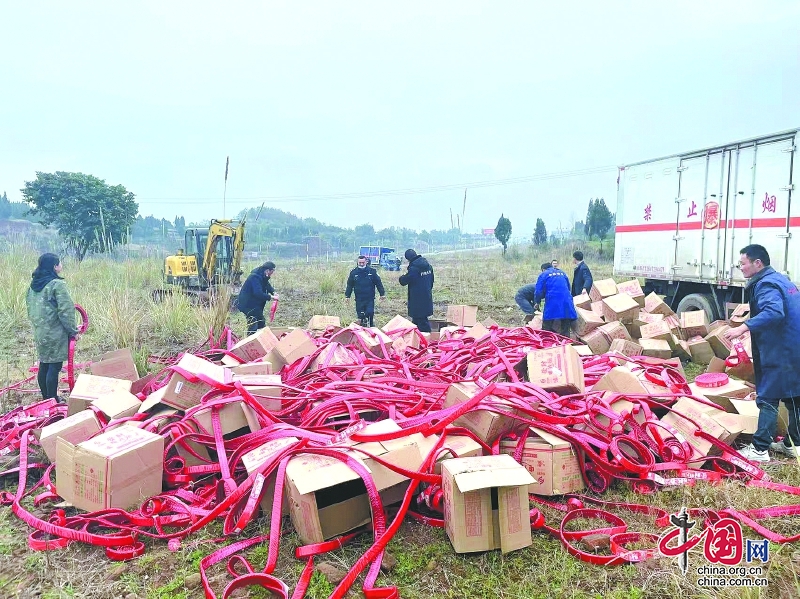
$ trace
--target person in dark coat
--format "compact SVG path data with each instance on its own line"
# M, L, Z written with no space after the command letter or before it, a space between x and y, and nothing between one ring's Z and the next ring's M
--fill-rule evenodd
M800 338L800 291L790 279L771 268L768 251L761 245L753 244L741 249L739 267L747 281L749 296L750 318L742 325L729 329L723 336L731 342L749 330L750 334L759 414L757 430L752 439L752 443L741 450L742 456L751 461L766 462L770 460L768 449L796 458L800 437L798 403L800 399L800 348L797 343ZM777 428L778 408L782 400L788 411L788 438L782 443L773 443Z
M345 298L350 299L352 293L355 293L355 307L362 326L373 327L375 292L377 288L381 301L385 300L385 290L381 280L376 270L368 265L368 260L364 255L360 255L357 260L357 267L352 270L349 275L345 292Z
M544 330L555 332L565 337L569 337L573 322L578 318L570 291L568 276L562 270L552 267L551 263L545 263L541 265L542 271L537 280L534 300L536 309L541 301L545 301L542 317Z
M585 264L583 252L576 250L573 254L573 262L575 266L571 292L573 296L580 296L584 290L588 295L593 284L593 279L589 267Z
M247 334L251 335L266 326L264 311L267 302L274 299L279 299L279 295L275 291L270 281L276 267L273 262L267 261L250 273L240 291L238 298L238 308L245 315L248 325Z
M536 284L528 284L517 290L515 297L515 301L526 316L526 322L529 322L528 316L532 317L535 312L535 298Z
M428 317L433 314L433 307L432 290L434 283L434 270L424 257L419 255L412 249L407 249L404 255L408 262L407 273L399 277L399 283L403 286L408 286L408 313L412 321L421 332L431 332L431 327Z
M64 362L68 359L69 339L79 337L75 313L75 305L68 292L65 281L59 276L62 269L58 255L47 253L40 256L36 270L32 274L32 280L26 295L27 315L33 326L35 342L39 361L37 379L43 399L57 398L59 375Z

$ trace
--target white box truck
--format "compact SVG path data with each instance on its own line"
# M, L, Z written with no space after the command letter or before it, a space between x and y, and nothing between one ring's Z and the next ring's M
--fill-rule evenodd
M769 253L772 267L800 283L800 242L791 238L800 235L800 201L794 191L796 182L800 182L800 160L795 159L800 129L792 129L784 132L631 164L619 166L614 267L614 275L644 278L646 291L666 296L666 300L676 312L705 309L710 321L727 317L727 303L745 303L745 281L738 267L740 249L751 243L763 245Z

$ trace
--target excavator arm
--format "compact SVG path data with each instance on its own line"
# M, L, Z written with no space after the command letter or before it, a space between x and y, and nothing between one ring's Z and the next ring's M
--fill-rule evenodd
M221 239L229 238L231 251L230 270L230 282L237 286L241 277L241 262L244 249L244 236L245 222L241 221L234 228L232 220L212 220L210 225L202 261L202 269L208 283L215 283L217 271L217 246Z

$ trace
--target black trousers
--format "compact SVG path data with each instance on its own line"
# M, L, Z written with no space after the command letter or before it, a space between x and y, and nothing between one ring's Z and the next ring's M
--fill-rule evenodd
M418 328L420 332L424 332L431 333L431 326L427 316L421 317L413 317L412 315L411 319L414 325Z
M570 331L573 321L570 319L554 319L550 320L543 320L542 326L543 330L553 332L566 337L570 337Z
M263 308L260 310L252 310L244 312L248 325L247 334L251 335L255 333L266 326Z
M368 323L369 328L374 326L374 299L371 301L360 301L356 298L355 306L357 315L363 326L364 326Z
M58 391L59 375L64 362L46 363L40 362L37 377L37 379L43 399L49 399L58 397Z

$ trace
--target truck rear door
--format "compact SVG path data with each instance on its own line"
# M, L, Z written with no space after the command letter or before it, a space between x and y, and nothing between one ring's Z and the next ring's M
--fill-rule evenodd
M744 278L738 267L740 249L751 243L763 245L770 255L772 266L777 270L791 276L796 280L798 276L796 258L790 252L791 234L791 202L796 134L783 139L769 139L738 150L738 167L731 196L727 224L725 248L725 277L732 282L743 282Z

